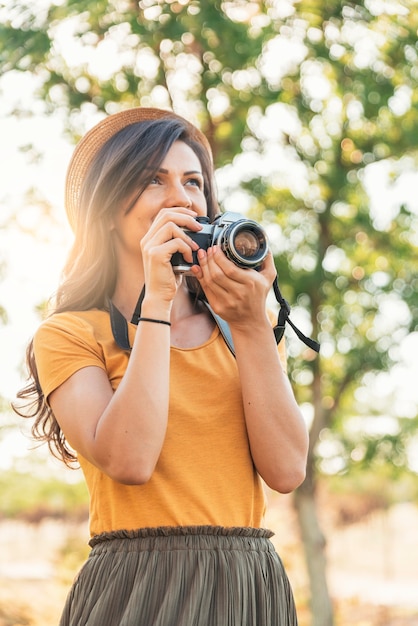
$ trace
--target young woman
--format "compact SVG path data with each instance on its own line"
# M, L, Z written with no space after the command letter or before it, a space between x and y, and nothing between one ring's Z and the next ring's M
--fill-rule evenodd
M308 442L306 429L285 372L284 341L277 347L265 302L276 273L270 252L259 270L239 268L216 244L205 251L188 234L203 229L196 217L217 214L210 146L202 133L183 118L160 109L134 108L108 117L87 133L76 148L66 178L66 209L75 237L52 313L40 326L27 353L31 382L18 396L34 399L34 436L48 441L52 451L68 463L76 459L82 467L90 494L91 554L71 589L60 624L66 626L295 626L297 622L291 590L281 561L262 526L265 503L262 481L282 494L294 490L304 478ZM230 352L205 302L229 324L236 356ZM178 251L191 266L191 278L175 273L170 258ZM117 340L121 330L126 345Z

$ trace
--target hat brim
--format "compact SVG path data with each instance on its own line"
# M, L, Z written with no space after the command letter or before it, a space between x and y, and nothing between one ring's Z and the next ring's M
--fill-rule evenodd
M121 111L104 119L86 133L76 146L68 167L65 186L65 207L70 225L74 229L77 213L79 209L79 200L82 186L89 168L95 156L104 144L113 136L127 126L140 122L158 120L164 118L180 120L186 124L192 138L203 146L211 157L212 156L210 144L204 134L196 127L182 117L170 111L156 108L138 107Z

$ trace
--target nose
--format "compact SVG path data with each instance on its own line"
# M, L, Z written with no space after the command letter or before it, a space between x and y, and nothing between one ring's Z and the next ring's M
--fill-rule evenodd
M179 182L172 184L169 189L168 192L166 203L167 208L174 207L192 208L192 201L184 185Z

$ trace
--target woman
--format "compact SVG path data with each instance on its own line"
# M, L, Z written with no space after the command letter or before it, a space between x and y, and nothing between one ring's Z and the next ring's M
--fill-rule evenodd
M202 229L198 216L214 217L217 212L209 143L199 130L178 115L157 109L135 108L108 117L89 132L76 147L66 178L66 210L76 238L56 298L55 310L38 329L27 357L33 382L19 394L21 398L36 397L34 435L48 441L52 451L68 463L77 459L84 473L90 494L91 554L71 589L60 626L233 626L295 626L297 622L292 595L283 566L269 539L272 533L261 528L265 506L262 481L283 494L292 491L303 481L308 444L305 426L285 373L284 347L276 345L265 302L276 273L270 252L259 270L238 268L216 245L203 251L188 234ZM204 301L229 324L235 350L233 357ZM191 278L174 273L170 258L178 251L191 266ZM122 325L127 345L118 346L115 319Z

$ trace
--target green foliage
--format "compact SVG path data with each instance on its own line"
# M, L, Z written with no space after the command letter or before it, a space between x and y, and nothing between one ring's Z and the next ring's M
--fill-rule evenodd
M72 484L55 477L42 478L31 473L21 473L14 470L0 472L0 490L2 494L0 505L0 517L11 518L22 518L35 523L39 521L44 517L60 517L77 520L85 519L87 514L87 492L84 482Z
M319 440L319 470L324 474L344 476L344 483L349 476L353 480L368 476L384 477L388 484L416 484L416 472L409 467L414 456L413 453L418 425L418 419L405 418L397 419L386 417L380 427L375 415L363 418L359 417L344 420L335 429L325 429L321 432ZM416 487L409 492L407 499L417 499L418 491Z
M329 497L335 504L339 501L348 500L352 497L367 503L370 508L383 508L387 509L394 505L405 502L418 502L418 490L416 476L413 472L401 471L389 463L383 463L378 466L368 467L360 464L352 468L342 481L339 474L321 477L321 483Z

